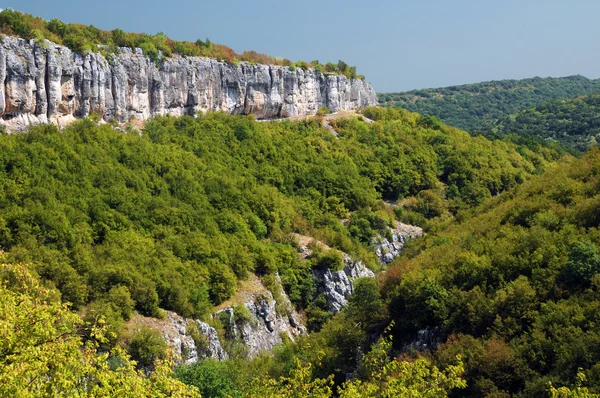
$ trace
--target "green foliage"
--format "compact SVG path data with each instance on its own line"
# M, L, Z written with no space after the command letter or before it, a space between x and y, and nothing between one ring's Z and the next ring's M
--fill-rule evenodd
M244 305L236 305L232 308L233 310L234 318L234 322L238 323L251 323L255 322L255 318L252 315L249 309Z
M340 398L401 397L415 398L419 397L442 398L447 397L452 390L466 388L466 381L461 377L464 369L460 356L456 358L457 364L448 365L445 370L441 371L427 359L419 358L413 361L402 361L397 359L390 361L386 358L391 349L391 341L386 338L382 338L373 346L371 351L363 357L362 362L367 376L365 380L358 379L347 382L341 387Z
M600 305L599 233L596 213L600 171L600 150L592 149L581 159L566 158L546 172L499 196L485 200L480 206L459 213L459 217L441 222L425 238L413 243L403 257L395 261L381 280L369 279L355 281L355 291L345 308L333 317L326 317L324 296L317 297L307 308L308 322L314 329L309 339L297 348L296 357L313 364L313 377L322 378L333 374L340 387L346 374L353 373L357 379L338 389L340 394L352 392L357 396L386 396L381 388L407 387L389 396L410 396L419 374L433 375L427 369L451 369L459 355L462 363L453 375L459 376L461 391L450 394L468 397L493 396L593 396L599 392L600 330L598 320ZM425 359L411 358L406 354L385 372L379 372L389 361L388 353L407 350L423 332L432 334L432 340L424 342L432 349ZM389 340L385 351L373 340L391 320L396 323L391 330L395 346ZM386 375L413 374L405 385L398 379L388 380ZM416 396L430 390L422 386ZM356 360L365 352L370 352L362 361ZM388 111L374 113L385 117ZM587 379L583 388L581 378ZM446 390L438 393L446 397Z
M468 386L463 396L509 395L540 396L548 393L548 381L561 385L573 385L579 370L589 378L589 393L596 393L600 388L596 374L599 357L600 331L596 322L600 301L598 297L600 265L598 245L600 235L593 217L594 200L599 192L597 181L600 164L600 152L594 148L578 161L568 158L545 174L535 177L508 193L487 201L475 210L461 215L460 223L448 222L436 233L432 233L411 249L406 258L388 270L381 293L390 310L389 319L397 320L393 333L401 346L413 340L419 331L428 328L441 328L440 338L449 338L434 353L436 364L446 366L459 354L464 358Z
M589 241L580 241L575 243L569 251L569 260L566 269L568 277L573 285L582 285L586 286L590 284L593 276L600 273L600 252L597 245Z
M578 381L576 388L572 390L567 387L561 387L557 389L550 384L550 392L551 398L596 398L600 397L600 394L591 393L588 388L582 386L585 382L586 378L584 373L578 373L577 377Z
M436 270L420 273L404 270L399 281L391 278L399 273L390 268L386 282L356 280L356 291L345 310L332 319L323 296L317 296L311 270L313 261L301 262L290 232L313 236L334 249L314 256L315 264L338 270L342 263L338 249L375 266L374 255L368 253L373 235L384 233L394 220L394 211L380 199L397 202L399 215L418 215L440 231L456 217L465 222L476 205L510 189L551 165L559 153L508 142L492 142L441 124L419 123L421 116L395 109L367 109L364 115L375 122L356 119L336 120L339 138L335 138L315 120L261 124L248 117L212 113L194 118L159 117L147 122L141 134L126 134L88 119L75 122L60 132L52 126L35 126L26 134L0 136L0 245L11 260L30 261L42 280L59 288L63 300L72 302L91 322L105 317L111 324L106 348L116 341L122 324L135 309L145 315L160 316L162 307L187 316L201 317L236 291L238 281L254 271L274 290L277 272L293 304L306 309L309 327L316 331L305 349L301 342L265 366L275 379L289 376L295 356L309 363L315 377L339 376L356 370L361 357L390 318L396 318L397 343L403 344L421 328L441 325L450 333L453 327L479 337L492 331L507 339L519 338L535 327L544 332L552 322L536 323L542 310L536 299L539 291L560 292L551 284L558 280L539 266L531 272L513 258L539 262L553 261L557 276L565 277L568 252L576 240L561 243L555 250L541 245L562 232L566 222L580 222L593 229L597 224L593 179L569 178L551 182L548 196L561 202L551 206L544 201L528 206L520 203L503 214L495 225L516 226L518 233L502 238L518 246L513 256L481 251L480 246L499 250L509 244L501 240L495 246L478 243L476 234L459 241L469 255L448 259L459 245L452 234L439 236L433 245L441 250L430 263L453 268L451 272ZM144 368L163 355L157 336L144 332L132 340L131 352ZM247 347L232 339L225 346L236 366L247 375L258 363L247 360ZM583 290L598 285L593 275ZM565 372L570 358L566 353L561 359ZM419 364L418 370L432 369L429 364ZM535 235L522 232L534 227Z
M235 380L235 370L229 362L221 362L211 359L206 359L190 365L177 367L175 371L175 376L185 384L197 387L203 397L222 398L240 398L243 396Z
M416 126L418 117L408 112L369 109L365 113L378 120L370 124L356 119L338 120L339 140L314 121L259 123L250 118L215 113L195 118L160 117L147 123L142 135L121 133L109 125L98 126L90 120L80 120L60 132L54 126L34 126L27 135L0 135L0 244L14 260L32 262L42 279L52 281L65 299L79 309L94 301L97 313L123 320L128 318L133 300L135 310L150 316L160 316L160 307L186 316L202 317L236 291L237 281L254 272L264 275L278 273L294 305L307 308L315 295L310 263L301 263L287 234L294 232L308 234L373 266L376 260L367 251L373 235L384 233L394 218L378 198L401 200L408 205L414 197L420 205L406 208L405 214L423 214L433 223L511 187L545 167L558 155L550 151L539 152L513 144L469 137L466 133L444 126L439 131ZM594 202L590 202L578 214L593 223ZM566 187L555 193L565 200L579 191ZM317 306L313 306L316 324L325 321ZM330 266L340 269L340 259L331 259ZM349 224L338 221L350 213Z
M580 75L561 78L535 78L519 80L509 80L495 81L433 89L415 90L403 93L379 93L378 97L381 105L403 108L426 115L436 116L445 122L473 133L479 130L486 130L498 120L502 120L510 115L541 104L547 101L573 97L600 92L600 80L590 80ZM557 130L551 126L552 133L545 132L548 125L535 122L532 117L533 110L520 115L521 121L506 124L504 132L522 131L523 122L527 123L527 134L531 135L533 131L545 131L541 135L545 137L562 132L569 134L579 134L577 129L570 130L562 125L564 118L548 116L548 120L555 120L554 126L562 126ZM555 101L545 109L560 107L561 101ZM539 111L545 113L544 106ZM576 101L570 103L575 106ZM545 121L538 117L538 121ZM573 127L578 123L574 121Z
M422 358L412 361L388 360L391 344L389 340L384 339L379 341L367 355L363 356L362 360L367 370L365 379L357 379L346 382L338 388L337 395L343 398L398 397L447 397L450 391L466 387L465 381L461 377L463 366L459 356L457 365L450 365L442 372L427 360ZM296 359L296 365L290 372L290 376L282 376L278 378L268 377L257 378L244 388L244 397L264 397L299 398L303 397L326 398L334 396L332 391L333 377L321 378L311 377L311 366Z
M167 346L165 341L160 332L146 327L142 327L127 342L128 352L133 360L137 361L138 367L142 368L142 369L150 367L158 360L162 360L166 358L167 350Z
M339 251L333 250L323 251L325 250L320 250L316 247L310 257L309 257L313 267L314 268L328 269L332 271L338 271L342 270L344 266L343 255Z
M244 390L244 398L261 398L265 397L282 398L300 398L304 397L319 398L327 398L332 396L332 378L311 380L311 372L310 365L302 364L298 361L295 369L293 369L289 377L283 376L277 379L268 377L264 378L257 378L250 383Z
M600 95L594 94L585 96L568 99L559 99L547 102L500 119L495 125L488 127L485 134L492 137L502 137L513 135L536 138L540 138L546 141L556 142L574 150L582 152L593 146L597 145L600 141L600 120L598 116L600 109ZM600 86L595 90L600 92Z
M58 300L59 292L46 288L21 265L3 264L0 276L0 389L0 396L13 397L51 397L55 396L76 397L84 396L103 397L125 396L182 397L199 397L199 392L170 377L172 363L158 361L154 372L148 377L135 369L135 363L118 347L108 352L98 352L98 344L105 342L104 329L94 326L86 344L82 342L78 328L82 326L82 320ZM114 362L119 364L117 368L110 367Z

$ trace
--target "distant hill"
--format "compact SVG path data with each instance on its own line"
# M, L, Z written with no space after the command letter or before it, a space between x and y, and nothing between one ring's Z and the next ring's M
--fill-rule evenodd
M594 94L586 96L549 101L545 103L509 116L497 122L486 134L501 137L511 134L516 134L520 136L536 136L548 140L554 140L567 147L581 151L585 151L600 142L600 94Z
M590 94L600 93L600 79L592 80L580 75L557 78L542 78L538 77L520 80L510 80L494 81L432 89L416 90L400 93L382 93L377 95L382 106L391 106L404 108L413 111L438 117L446 123L466 130L471 132L488 129L490 124L522 110L530 108L551 100L574 97Z

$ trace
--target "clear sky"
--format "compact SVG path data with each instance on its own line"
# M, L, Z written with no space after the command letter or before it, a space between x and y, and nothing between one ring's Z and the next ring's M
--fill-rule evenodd
M402 91L418 88L436 87L499 79L572 75L579 74L592 78L600 78L600 0L306 0L302 1L266 0L180 0L176 1L162 0L1 0L0 8L13 8L49 19L55 17L67 22L91 24L103 29L121 28L126 31L152 33L163 32L173 39L195 41L198 37L229 46L238 52L252 50L295 60L344 61L357 67L359 73L364 74L378 92Z

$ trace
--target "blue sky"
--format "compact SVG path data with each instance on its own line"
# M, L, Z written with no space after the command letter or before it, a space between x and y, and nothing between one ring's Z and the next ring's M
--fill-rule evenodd
M358 69L379 92L401 91L419 88L435 87L501 79L581 74L591 78L600 78L600 0L417 0L407 1L307 0L303 1L247 0L210 1L194 0L107 0L88 2L77 0L1 0L0 8L10 7L49 19L55 17L65 21L92 24L100 28L152 33L163 32L175 39L193 41L200 38L227 45L237 51L252 50L295 60L345 61Z

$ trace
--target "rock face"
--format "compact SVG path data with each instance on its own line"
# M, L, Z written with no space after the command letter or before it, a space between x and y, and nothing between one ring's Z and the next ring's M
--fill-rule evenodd
M219 360L227 359L227 354L222 347L215 329L207 324L198 320L185 319L173 312L166 312L164 323L159 329L163 335L168 345L173 351L179 363L183 363L187 364L196 362L201 359L212 358ZM193 337L193 328L198 333L204 336L202 346L198 347Z
M258 119L314 114L323 105L334 111L355 109L378 104L376 95L371 86L360 80L338 75L326 75L315 70L243 63L231 65L210 58L173 56L157 65L145 56L141 50L121 49L118 54L105 57L98 53L77 54L65 47L47 41L40 43L7 36L0 41L0 122L10 131L21 130L32 124L52 122L61 126L75 119L95 113L105 121L127 122L132 119L145 120L156 115L193 115L198 111L223 111L233 114L254 114Z
M326 300L328 309L334 314L340 311L347 303L347 299L353 292L353 280L362 277L375 277L374 273L370 270L360 261L355 261L348 256L344 254L344 270L335 272L328 269L317 269L313 270L313 275L317 283L317 290L318 294L323 294ZM407 240L423 236L422 228L397 222L394 229L390 228L391 241L384 237L378 237L374 238L373 243L376 254L379 258L382 264L388 264L401 253ZM304 257L310 255L310 250L305 246L301 246L300 250Z
M421 352L435 350L442 341L443 333L440 327L428 327L424 329L419 330L417 334L417 338L410 343L406 344L403 348L404 351L416 350Z
M269 351L275 346L283 342L283 334L293 341L299 336L308 334L305 326L299 321L299 317L291 305L285 294L280 295L282 302L277 303L270 292L257 297L253 300L244 304L246 314L241 314L241 309L227 308L221 312L227 313L229 321L229 338L240 339L248 348L248 356L254 357L261 353Z
M364 277L375 277L374 273L370 270L360 261L355 261L348 256L344 254L344 268L340 271L332 271L329 269L317 269L313 270L313 275L317 283L317 293L324 294L329 310L334 314L340 311L347 303L347 299L353 292L353 279Z
M423 232L422 228L397 222L394 229L390 228L391 241L387 238L379 236L373 239L373 244L375 247L375 252L382 264L390 264L394 258L400 255L407 241L407 240L416 238L422 236Z

